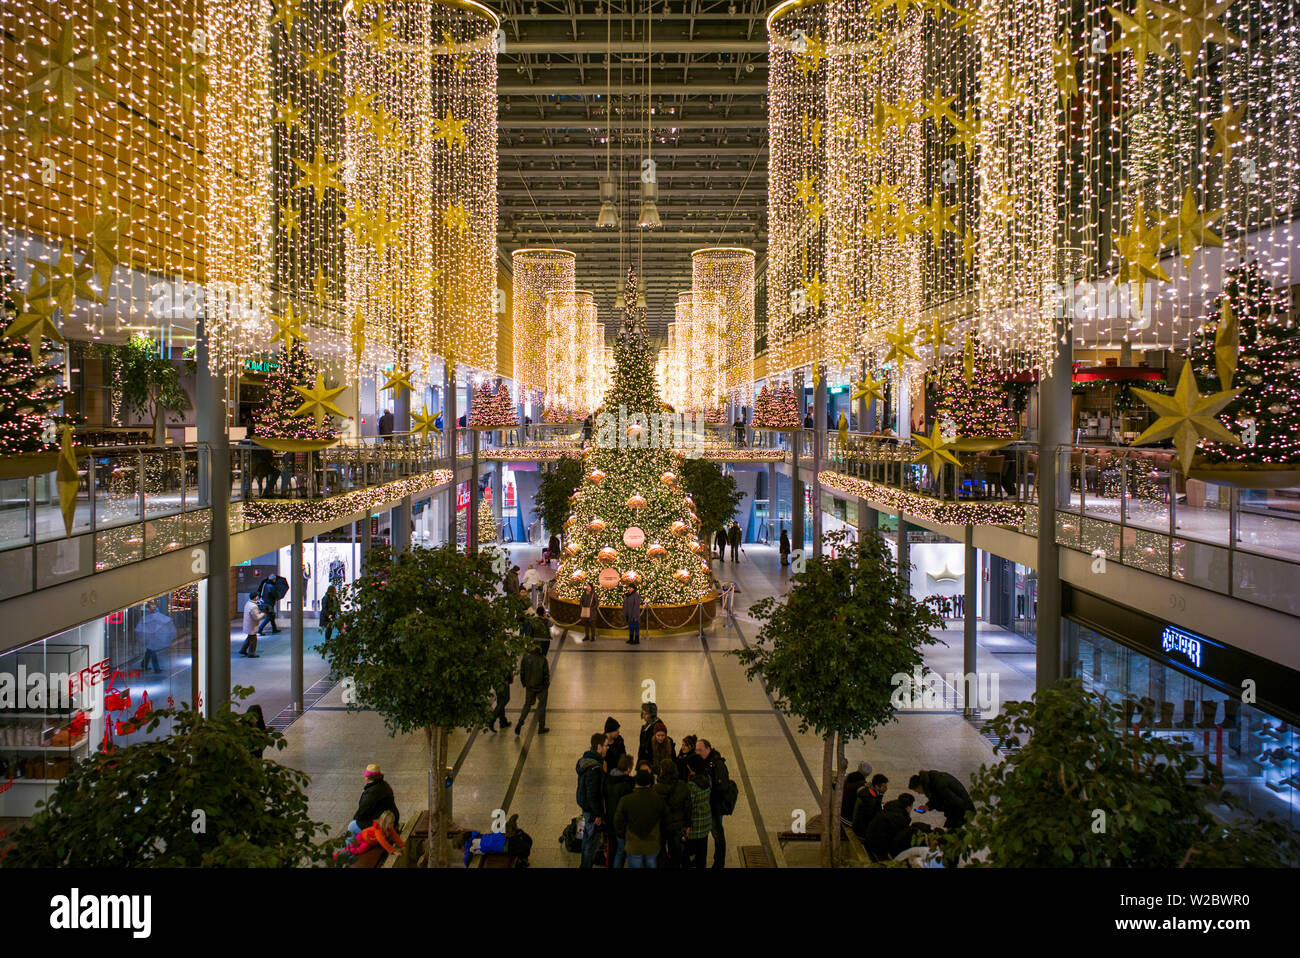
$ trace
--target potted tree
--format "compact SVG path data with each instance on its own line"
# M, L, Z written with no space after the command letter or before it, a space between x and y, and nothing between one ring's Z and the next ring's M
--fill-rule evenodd
M120 398L120 409L149 420L152 426L154 443L161 446L165 441L165 413L183 413L191 408L190 399L180 384L178 368L171 361L161 356L155 343L146 337L136 336L123 345L109 345L102 347L110 362L115 391Z

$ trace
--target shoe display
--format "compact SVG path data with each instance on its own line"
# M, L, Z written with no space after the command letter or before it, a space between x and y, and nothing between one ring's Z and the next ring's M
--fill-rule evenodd
M1162 702L1160 708L1160 720L1153 726L1158 729L1170 729L1174 728L1173 720L1175 711L1175 705L1171 702Z
M1202 700L1202 706L1203 716L1201 721L1197 724L1196 728L1207 729L1214 728L1216 724L1215 720L1218 709L1218 702L1215 700Z
M1185 699L1183 703L1183 716L1176 726L1177 728L1186 729L1193 728L1196 715L1196 701L1192 699Z

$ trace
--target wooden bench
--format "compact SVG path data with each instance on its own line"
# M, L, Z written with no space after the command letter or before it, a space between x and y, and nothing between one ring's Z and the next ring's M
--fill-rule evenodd
M770 857L761 845L746 845L739 848L743 868L774 868Z

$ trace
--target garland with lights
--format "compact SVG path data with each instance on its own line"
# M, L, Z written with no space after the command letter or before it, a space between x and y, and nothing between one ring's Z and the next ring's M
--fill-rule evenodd
M952 525L976 525L1019 526L1025 519L1025 507L1011 502L952 502L860 479L833 471L823 471L818 475L821 485L849 496L865 499L884 506L887 511L905 514L936 523Z
M583 455L584 479L572 498L572 513L565 524L565 554L556 575L555 595L575 602L588 582L595 586L600 605L619 606L627 586L635 581L645 604L676 605L694 603L710 594L710 576L706 545L699 541L699 521L679 477L681 457L670 449L650 448L650 416L663 409L654 378L655 356L645 337L637 302L635 273L630 271L625 295L626 313L624 331L615 341L613 382L603 401L605 410L626 408L630 424L615 444L591 446Z
M255 499L246 501L243 506L243 519L250 523L283 523L332 521L363 511L367 512L385 504L441 486L451 481L451 471L446 469L436 469L380 485L315 500L291 499Z

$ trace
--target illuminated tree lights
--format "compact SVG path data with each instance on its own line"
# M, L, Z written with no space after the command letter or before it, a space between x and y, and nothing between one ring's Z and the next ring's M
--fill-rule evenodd
M266 438L323 441L337 439L337 433L331 416L318 422L311 413L297 411L304 405L303 394L298 390L315 382L318 374L316 365L309 356L301 340L294 340L292 344L280 353L280 367L269 375L266 385L266 399L263 405L254 410L252 436Z

